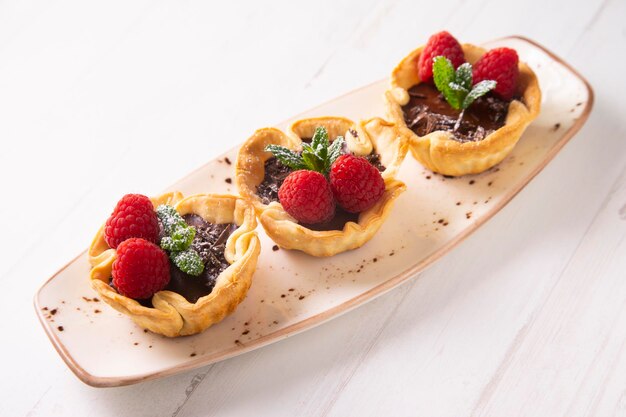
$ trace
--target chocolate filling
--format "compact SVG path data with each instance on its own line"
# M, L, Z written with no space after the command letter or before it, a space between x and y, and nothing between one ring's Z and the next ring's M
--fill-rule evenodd
M506 120L510 101L503 100L490 94L479 98L466 109L460 123L456 127L461 111L453 109L434 85L427 83L421 83L411 87L408 91L410 99L408 104L402 107L407 126L419 136L424 136L434 131L445 131L452 132L453 139L460 142L480 141L504 125Z
M274 201L279 201L278 196L278 191L284 180L292 171L290 168L284 165L276 157L271 157L264 163L264 171L265 173L263 181L257 187L257 194L260 198L263 204L268 204ZM350 213L337 206L334 217L330 221L316 224L302 224L303 226L315 231L342 230L345 224L350 221L358 223L359 213ZM380 171L384 171L385 167L381 163L379 154L372 153L365 157L370 163Z
M383 172L386 168L382 163L381 159L379 154L373 152L366 156L365 155L365 159L367 159L370 164L371 164L381 172Z
M283 182L292 170L288 166L284 165L275 157L272 157L265 161L264 168L265 175L263 181L257 187L257 194L260 198L262 203L267 205L274 201L278 201L278 191Z
M238 226L230 223L224 224L213 224L205 221L201 216L194 214L187 214L182 217L187 224L193 226L196 230L196 234L192 243L191 247L198 252L205 266L204 271L198 276L189 275L179 269L174 263L170 261L170 281L164 289L181 295L191 303L195 303L198 299L211 293L216 283L217 277L230 265L224 256L224 252L227 239ZM146 307L152 307L151 299L136 300Z

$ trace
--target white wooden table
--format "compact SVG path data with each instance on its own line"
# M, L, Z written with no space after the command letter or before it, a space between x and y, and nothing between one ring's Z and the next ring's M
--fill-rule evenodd
M626 1L580 2L542 0L462 2L371 1L249 2L239 5L144 0L96 2L40 2L6 1L0 4L0 176L2 186L0 288L1 416L121 416L282 415L559 416L625 416L626 412L626 87ZM596 90L596 107L585 127L543 172L498 215L437 264L413 280L370 303L324 325L268 347L191 372L130 387L98 389L85 386L65 367L38 324L30 300L41 283L85 247L120 195L133 190L151 195L196 167L245 139L255 128L274 123L363 84L385 77L398 60L433 33L446 28L463 41L476 43L511 34L522 34L548 47L583 73ZM171 144L182 144L195 150L177 155Z

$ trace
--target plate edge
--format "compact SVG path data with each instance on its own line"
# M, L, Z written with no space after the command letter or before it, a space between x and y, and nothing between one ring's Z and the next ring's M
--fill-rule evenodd
M548 153L542 163L529 173L519 185L506 194L500 203L495 206L470 227L419 263L362 294L328 310L258 339L252 345L243 348L239 347L215 357L198 358L198 362L190 362L158 372L126 377L100 377L90 374L81 367L65 349L60 340L41 314L39 300L40 293L51 281L84 254L86 250L82 252L57 271L38 288L33 300L37 316L46 334L54 347L68 367L82 382L93 387L112 387L129 385L149 380L173 375L233 357L267 345L329 321L332 318L348 312L370 300L382 295L424 270L449 252L508 204L531 180L535 178L585 124L593 108L595 97L594 91L587 79L563 59L542 45L524 36L512 35L490 40L486 42L504 41L508 39L519 39L541 50L583 82L588 94L584 109L574 123ZM334 101L383 81L382 79L349 91L302 112L285 120L290 120L324 106ZM165 189L170 188L192 176L212 162L231 152L238 147L233 147L198 167Z

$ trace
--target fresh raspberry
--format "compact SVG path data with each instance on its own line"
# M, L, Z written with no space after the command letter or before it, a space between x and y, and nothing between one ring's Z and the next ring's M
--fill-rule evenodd
M141 238L129 238L120 244L117 249L117 257L112 266L112 283L120 294L135 299L147 299L165 287L170 279L170 267L167 253L153 243Z
M106 222L104 232L104 237L109 247L115 248L126 239L133 237L143 238L154 243L158 242L159 232L159 228L158 219L152 203L148 197L138 194L127 194L120 199L111 215Z
M519 70L518 65L519 61L518 56L515 50L503 47L490 50L483 55L473 66L473 82L477 83L484 80L493 80L497 82L494 92L504 99L509 100L514 96L517 90L517 82L519 74Z
M299 170L291 173L286 177L278 192L279 200L285 210L298 221L302 223L312 224L319 223L329 220L333 217L335 209L335 204L330 186L324 175L316 171L304 170Z
M379 171L364 158L355 156L348 154L343 154L332 165L330 173L330 182L333 193L336 200L339 205L348 212L357 213L364 211L372 207L381 197L385 190L385 186L384 181Z
M418 64L418 73L419 77L422 82L430 82L433 78L433 73L432 69L433 63L433 59L438 56L444 56L450 60L455 68L456 68L465 62L464 53L460 44L451 34L446 31L442 31L431 36L428 40L419 57Z

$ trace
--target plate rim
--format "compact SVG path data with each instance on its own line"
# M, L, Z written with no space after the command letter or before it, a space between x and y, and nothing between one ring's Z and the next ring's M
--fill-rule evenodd
M124 386L173 375L233 357L262 347L322 324L382 295L421 272L448 253L502 209L533 179L546 167L587 121L594 105L595 95L593 88L584 76L563 59L537 42L521 35L512 35L489 40L482 43L489 43L515 39L523 41L541 50L553 60L562 65L581 81L587 90L588 98L580 115L546 155L543 161L538 165L513 188L503 195L503 198L475 222L470 225L459 234L447 242L436 251L405 270L374 287L336 306L272 333L267 334L246 344L238 345L228 350L205 356L163 370L136 375L116 377L105 377L90 374L75 360L41 313L40 295L46 286L73 263L88 251L83 251L58 270L37 289L33 301L37 316L52 345L71 371L84 383L93 387L111 387ZM383 78L339 95L292 117L286 120L295 119L337 100L381 82L388 78ZM210 163L210 161L194 169L186 175L167 187L168 189L194 175ZM211 161L222 158L241 145L237 146L215 157Z

